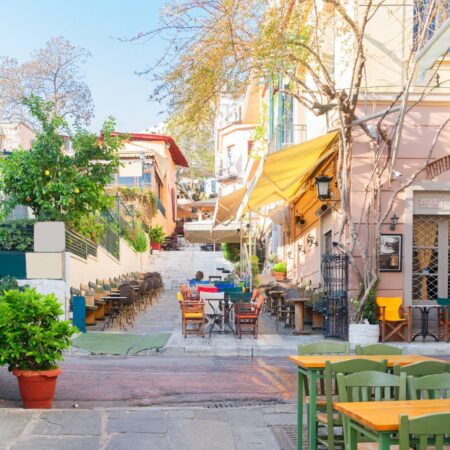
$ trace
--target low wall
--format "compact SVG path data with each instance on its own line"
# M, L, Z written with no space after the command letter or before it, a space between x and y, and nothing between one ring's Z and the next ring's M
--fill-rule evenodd
M137 253L122 239L120 239L120 261L115 258L99 246L97 250L97 257L90 256L86 259L81 258L71 253L66 253L66 281L69 289L73 287L79 288L80 283L86 284L90 281L94 281L97 279L111 278L126 273L140 271L144 269L150 253Z

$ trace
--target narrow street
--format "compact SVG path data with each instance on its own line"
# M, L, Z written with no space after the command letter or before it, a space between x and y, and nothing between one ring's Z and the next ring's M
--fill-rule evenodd
M281 402L293 402L295 395L295 368L284 358L255 358L225 357L218 358L193 356L185 357L150 356L146 357L80 357L70 356L61 365L63 372L59 378L54 407L59 408L71 408L76 402L80 408L106 407L111 406L118 407L164 405L232 400L237 402L245 400L275 400ZM3 366L0 370L0 407L21 407L16 379Z

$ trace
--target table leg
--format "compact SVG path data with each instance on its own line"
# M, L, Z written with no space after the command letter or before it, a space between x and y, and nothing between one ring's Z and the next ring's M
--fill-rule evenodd
M303 303L296 302L295 305L295 310L296 328L296 332L299 333L303 331L304 327L304 303L302 302Z
M305 380L305 376L299 369L297 378L298 382L297 391L297 439L298 443L297 448L299 450L303 450L303 389Z
M379 450L390 450L390 434L386 433L382 433L380 434L379 443Z
M310 375L310 399L308 411L308 434L309 450L316 450L317 446L316 435L317 430L316 417L317 386L317 370L311 370Z
M357 450L358 436L358 431L352 426L353 422L350 420L348 432L348 450Z

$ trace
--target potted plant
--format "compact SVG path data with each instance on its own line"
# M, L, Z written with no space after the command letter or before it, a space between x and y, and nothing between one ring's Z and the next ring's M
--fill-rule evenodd
M357 344L364 345L369 345L377 343L379 340L379 327L376 304L375 298L376 296L376 290L372 288L366 301L361 305L357 299L351 299L354 323L349 324L349 343L353 346Z
M71 346L71 336L76 332L76 328L71 326L69 321L59 320L63 312L57 299L53 294L47 295L40 294L33 289L25 289L24 291L10 290L3 293L0 297L0 365L8 364L8 369L18 378L19 388L23 403L25 408L51 408L56 385L56 380L61 371L57 366L57 361L62 360L62 352Z
M285 278L286 276L287 271L286 262L279 262L273 265L272 276L277 280L281 280Z
M151 227L149 231L149 235L151 243L151 246L152 250L157 250L159 251L161 247L161 243L164 242L165 236L165 234L162 226L160 225L156 225Z

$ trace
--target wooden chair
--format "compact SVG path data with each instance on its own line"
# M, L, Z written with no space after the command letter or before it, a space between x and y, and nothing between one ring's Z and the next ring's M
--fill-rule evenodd
M450 398L450 373L442 373L438 374L428 375L421 377L415 377L411 375L407 377L408 385L408 391L409 395L412 400ZM448 430L450 432L450 422Z
M342 421L340 415L333 409L333 402L338 401L337 390L335 378L338 373L346 375L363 371L376 371L385 373L387 366L387 359L381 362L363 359L354 359L347 361L343 361L335 363L326 362L325 371L325 381L326 403L325 411L321 411L317 413L317 419L318 425L317 430L321 427L325 427L327 431L326 435L317 435L317 443L323 445L331 450L337 448L344 448L343 432L341 435L336 434L336 428L342 427Z
M450 298L437 298L437 302L440 307L438 311L438 338L444 340L449 343L450 339Z
M400 366L399 364L394 365L393 369L394 375L400 375L400 373L406 373L407 376L422 377L422 376L445 373L450 373L450 363L442 361L422 361L404 366Z
M303 356L312 355L350 355L350 344L347 342L338 342L329 340L331 341L321 341L309 344L302 344L298 345L298 354ZM319 383L318 394L316 400L317 410L324 410L326 406L326 397L324 377L324 371L319 371ZM311 401L309 393L310 391L306 376L305 378L304 393L304 399L308 409Z
M358 344L355 348L355 355L366 355L364 356L372 355L400 355L405 354L405 348L400 348L384 344L375 344L364 346Z
M406 374L402 373L400 376L374 371L364 371L353 374L345 375L339 372L336 377L338 389L339 402L358 402L398 400L406 400ZM345 448L349 448L348 443L349 418L343 414L342 419ZM364 444L359 444L357 449L362 450L372 448L372 445L365 446Z
M402 306L402 297L377 297L376 301L378 312L378 318L380 322L381 341L384 342L391 338L399 338L404 341L410 342L412 333L412 323L410 309Z
M262 295L259 295L256 306L249 303L235 303L235 322L237 335L241 339L243 333L253 333L255 339L257 339L258 333L258 322L260 311L264 303L264 299ZM245 328L248 327L248 330Z
M196 301L196 302L185 300L181 292L177 292L177 296L180 306L182 318L182 332L185 338L186 338L188 334L197 334L204 337L204 304L200 302ZM192 328L188 328L190 324L195 326Z
M449 433L450 427L450 413L436 413L410 418L406 415L400 415L399 426L399 450L408 450L412 447L418 450L425 450L429 449L440 450L450 450L450 437Z

